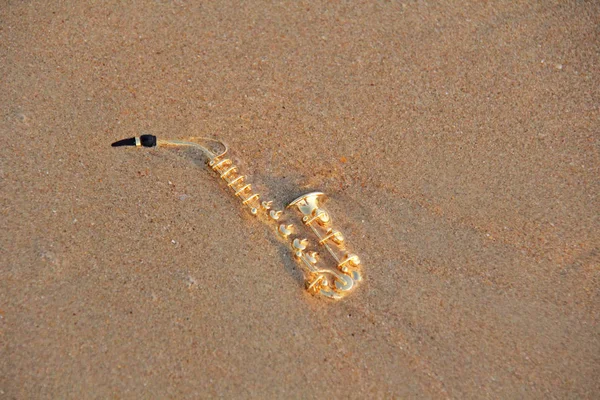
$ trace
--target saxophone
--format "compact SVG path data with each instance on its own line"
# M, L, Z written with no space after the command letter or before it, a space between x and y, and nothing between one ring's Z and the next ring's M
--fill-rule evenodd
M323 208L322 203L327 199L323 192L313 192L302 195L291 202L282 210L273 209L273 200L261 200L260 195L252 190L252 186L231 159L227 157L228 147L221 141L206 138L170 139L158 139L152 135L143 135L139 137L120 140L112 144L113 147L127 146L144 147L188 147L197 149L206 155L208 166L216 172L233 194L250 213L272 227L280 239L286 242L301 267L304 274L306 288L309 293L336 300L343 298L354 289L362 279L360 258L356 255L346 250L344 234L332 227L332 220L328 211ZM324 249L335 264L332 268L325 267L319 250ZM301 225L316 237L315 243L300 234ZM295 223L287 209L294 209L299 213L301 224ZM222 149L218 152L206 147L207 143L215 144Z

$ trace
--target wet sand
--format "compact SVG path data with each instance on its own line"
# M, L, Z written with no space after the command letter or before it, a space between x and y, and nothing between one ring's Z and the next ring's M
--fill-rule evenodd
M600 391L599 119L600 7L593 2L536 3L482 2L220 2L198 5L189 1L81 2L4 1L0 8L0 165L2 220L0 239L0 398L17 398L595 398ZM303 193L317 189L329 194L328 210L364 264L365 281L348 299L335 303L310 296L304 291L300 272L289 253L268 228L254 220L199 158L178 150L110 148L110 142L142 133L164 137L209 136L224 140L260 192L281 206Z

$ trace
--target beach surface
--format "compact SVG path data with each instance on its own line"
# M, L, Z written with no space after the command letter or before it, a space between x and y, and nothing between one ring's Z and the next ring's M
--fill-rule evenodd
M69 1L2 1L0 5L0 200L0 399L77 398L319 398L594 399L600 392L600 135L600 5L594 1L528 2L494 1L315 2ZM300 268L270 228L252 217L198 155L181 150L110 147L113 141L144 134L167 138L199 136L221 139L262 196L280 207L302 194L320 189L330 197L325 205L352 250L362 258L365 280L349 297L336 303L306 293Z

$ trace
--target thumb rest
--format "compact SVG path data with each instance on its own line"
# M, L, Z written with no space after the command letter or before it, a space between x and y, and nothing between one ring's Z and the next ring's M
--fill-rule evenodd
M138 138L126 139L113 143L113 147L121 146L152 147L191 147L201 150L208 158L208 166L217 173L243 205L248 208L250 214L273 226L281 239L288 243L304 272L306 289L311 293L334 299L341 299L356 287L357 282L362 281L359 256L346 251L344 235L338 230L333 228L330 215L321 205L326 199L326 194L319 192L312 192L301 196L287 205L286 209L296 209L301 216L302 225L310 229L316 237L318 246L311 246L308 239L296 234L298 229L294 223L289 221L289 215L282 210L273 209L273 201L260 201L260 195L254 192L245 175L241 175L238 168L230 158L224 157L229 149L222 142L211 139L199 138L191 138L187 140L161 140L151 135L143 135ZM334 268L323 268L320 255L314 248L324 248L335 262ZM195 141L218 143L224 150L218 154Z

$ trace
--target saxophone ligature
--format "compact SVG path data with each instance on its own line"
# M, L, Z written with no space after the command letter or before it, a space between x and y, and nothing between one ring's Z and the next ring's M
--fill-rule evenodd
M274 210L272 200L261 200L260 195L254 192L246 176L241 174L231 158L226 157L229 148L219 140L204 138L191 138L184 140L174 139L164 140L152 135L141 135L143 136L118 141L112 144L113 147L127 146L146 147L188 147L198 149L207 156L208 165L224 181L226 185L248 210L254 216L273 227L279 238L287 243L304 272L306 289L311 293L334 299L341 299L351 292L362 279L360 268L360 260L358 256L347 251L345 245L345 238L339 230L333 228L330 215L322 206L326 198L325 194L320 192L312 192L297 198L287 205L286 209L295 208L300 213L302 224L295 224L285 210ZM324 267L319 251L324 248L335 263L333 268ZM301 235L299 227L307 228L317 237L316 246L311 246L311 241ZM219 153L205 146L209 143L220 146Z

